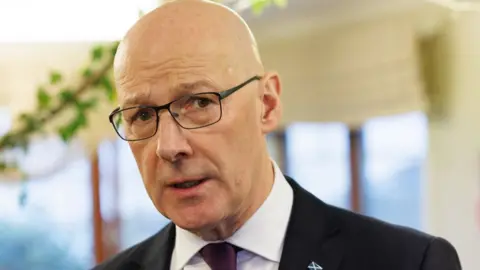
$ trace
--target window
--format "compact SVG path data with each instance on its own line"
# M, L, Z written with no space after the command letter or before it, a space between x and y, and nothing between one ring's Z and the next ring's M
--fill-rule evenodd
M291 176L302 186L324 201L331 204L345 208L350 208L350 178L349 155L349 132L347 126L337 123L296 123L286 128L286 154L287 174Z
M120 40L129 28L135 23L139 16L139 10L148 11L158 6L159 0L85 0L81 1L67 0L44 0L40 1L24 0L0 1L0 42L46 42L79 41L109 41Z
M116 145L118 153L119 185L119 206L121 219L121 223L120 233L121 241L120 245L122 250L129 247L151 236L163 228L169 221L157 211L147 194L135 160L131 151L128 145L125 141L118 139Z
M74 143L70 146L65 146L61 140L56 138L49 138L32 142L29 153L21 162L27 172L38 174L51 171L48 175L30 178L24 185L20 180L0 178L0 269L10 269L67 270L86 269L93 263L92 244L91 196L89 172L89 161L78 150L79 145ZM0 134L4 134L9 128L10 117L7 110L0 110ZM27 197L22 199L25 190ZM58 163L59 159L64 162Z
M424 164L426 158L428 125L426 117L421 113L410 113L402 115L372 119L364 127L363 133L364 156L364 178L362 200L364 213L390 222L421 229L421 220L422 176Z
M284 145L285 141L284 140L283 131L276 131L278 132L273 132L267 135L266 139L267 143L267 148L270 156L277 164L282 171L284 171L284 150L285 152Z

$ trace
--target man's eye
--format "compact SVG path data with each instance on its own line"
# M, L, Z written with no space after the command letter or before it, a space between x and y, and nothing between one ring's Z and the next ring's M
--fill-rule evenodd
M214 102L211 98L205 97L196 96L192 96L184 103L183 108L183 109L187 110L191 110L204 109L206 108Z
M132 118L132 122L138 120L143 121L147 121L151 120L153 116L152 114L152 110L144 109L143 110L139 110Z
M193 105L197 108L204 108L211 104L212 102L213 101L207 98L202 98L196 97L198 98L194 98Z

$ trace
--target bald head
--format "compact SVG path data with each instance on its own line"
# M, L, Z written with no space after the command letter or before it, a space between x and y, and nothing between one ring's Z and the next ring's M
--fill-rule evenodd
M121 81L128 78L129 70L134 70L156 66L176 60L183 61L192 57L198 57L199 61L203 59L212 59L211 64L225 76L239 76L237 79L263 73L263 66L260 59L254 37L247 25L238 14L224 6L210 1L196 0L177 0L168 2L142 17L127 33L119 48L115 62L115 75Z
M115 76L121 109L116 112L122 120L127 138L132 138L130 145L147 191L158 210L177 225L192 231L206 239L225 239L243 224L260 206L268 194L273 182L273 172L264 136L277 127L281 113L280 93L281 89L278 73L264 71L253 36L246 24L236 13L221 5L201 0L178 0L168 2L140 19L127 34L118 49L115 61ZM193 182L196 186L182 186Z

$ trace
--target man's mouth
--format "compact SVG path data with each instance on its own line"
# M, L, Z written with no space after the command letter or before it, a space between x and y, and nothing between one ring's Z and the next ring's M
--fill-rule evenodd
M180 183L172 184L171 186L175 188L182 189L187 189L192 188L201 184L207 180L207 178L204 178L204 179L189 181L182 182Z

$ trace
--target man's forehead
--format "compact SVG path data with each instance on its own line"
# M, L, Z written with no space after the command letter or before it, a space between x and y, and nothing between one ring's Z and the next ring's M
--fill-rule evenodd
M217 83L216 91L222 91L226 87L231 86L245 77L263 71L256 49L254 40L249 30L239 16L217 4L208 4L204 1L176 1L170 4L166 4L154 11L142 17L139 21L129 32L123 42L122 50L116 58L115 75L118 88L123 93L119 93L119 97L124 96L123 103L139 103L139 101L168 103L173 98L202 85L201 81L177 79L181 77L188 77L193 74L205 79L213 78L207 86L216 86L212 82ZM150 81L161 81L162 85L158 86ZM148 87L138 85L148 83Z
M151 59L170 58L173 54L178 56L206 54L212 56L214 52L218 54L223 54L223 58L232 58L236 56L241 59L246 59L244 50L251 50L252 40L248 29L238 16L217 4L210 3L206 1L175 1L164 5L141 18L127 34L123 42L127 43L126 48L127 57L144 61Z
M235 78L240 70L237 68L235 59L231 59L227 60L225 56L216 54L218 55L196 55L180 57L172 56L169 58L160 57L147 60L139 59L134 56L125 57L116 63L115 76L117 87L120 91L130 92L142 92L146 88L154 90L177 92L203 86L222 85Z
M122 44L121 50L116 54L114 69L116 77L121 81L124 80L126 82L134 80L133 77L162 77L167 76L174 77L183 73L189 73L208 74L214 72L222 72L229 71L240 65L239 57L224 48L193 46L183 47L179 44L175 44L163 42L158 42L158 44L150 46L156 47L152 50L147 45L133 46L126 44Z

